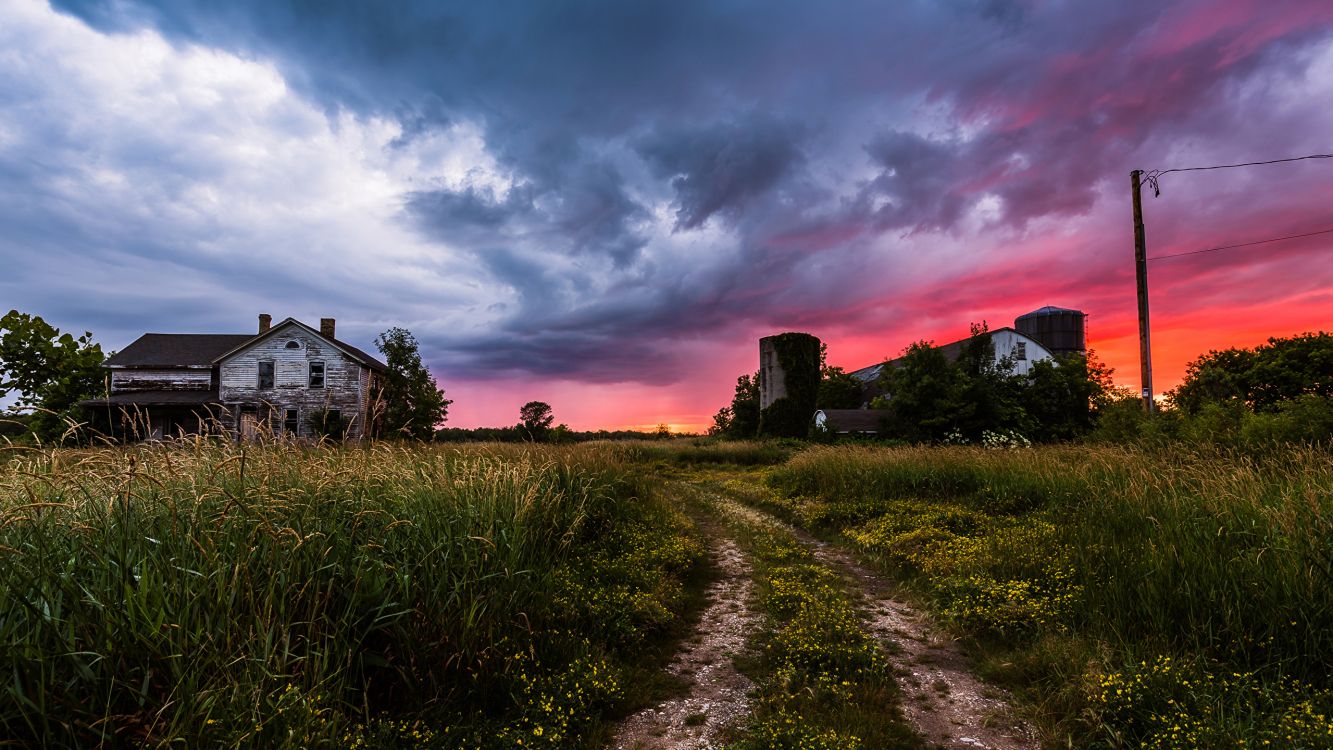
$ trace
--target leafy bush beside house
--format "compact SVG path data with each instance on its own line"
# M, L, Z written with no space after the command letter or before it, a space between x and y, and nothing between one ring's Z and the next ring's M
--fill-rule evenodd
M16 394L18 409L33 411L27 423L30 431L43 441L54 441L65 435L70 423L80 421L78 402L102 393L106 387L105 374L101 367L105 357L99 344L95 343L89 331L78 337L62 332L38 316L12 310L0 318L0 398Z

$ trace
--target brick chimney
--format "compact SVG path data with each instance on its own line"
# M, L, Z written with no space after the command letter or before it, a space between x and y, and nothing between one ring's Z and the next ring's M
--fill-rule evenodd
M258 319L258 334L262 335L270 330L272 318L270 314L259 314Z
M320 333L325 337L331 339L335 339L335 326L336 320L333 318L321 318L320 323Z

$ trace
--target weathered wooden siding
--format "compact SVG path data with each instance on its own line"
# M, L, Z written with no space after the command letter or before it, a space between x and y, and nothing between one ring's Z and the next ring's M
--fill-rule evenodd
M149 391L208 391L211 387L211 369L112 369L111 374L111 393L123 393Z
M290 327L228 358L220 366L220 401L230 406L242 404L263 404L274 408L272 427L282 429L283 409L298 409L298 436L312 436L312 431L305 421L312 411L323 409L339 409L344 417L353 419L350 436L359 437L364 423L363 374L365 367L350 359L326 340L296 327ZM312 390L308 384L309 362L323 362L325 366L325 388ZM274 388L261 390L258 386L258 368L261 361L274 361ZM299 342L299 348L286 348L289 341Z

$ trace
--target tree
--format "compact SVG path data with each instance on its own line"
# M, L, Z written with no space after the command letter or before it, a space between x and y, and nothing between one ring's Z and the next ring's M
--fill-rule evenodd
M708 430L708 434L714 436L725 436L730 434L732 428L733 418L732 408L729 406L721 408L713 417L713 424Z
M928 340L914 343L905 349L898 367L886 367L881 377L889 398L885 406L890 412L889 424L892 435L908 440L930 442L941 440L967 417L968 408L961 397L966 384L962 371Z
M1086 355L1074 353L1052 360L1040 360L1032 363L1028 376L1022 383L1022 407L1030 421L1030 438L1041 442L1065 441L1082 436L1094 428L1100 415L1117 400L1111 381L1112 372L1090 352Z
M959 397L962 407L955 430L968 441L981 441L987 432L1000 433L1016 432L1025 436L1030 432L1031 424L1021 402L1023 377L1014 375L1016 360L1011 356L996 359L995 345L985 321L970 326L970 337L963 344L956 362L962 377L962 385Z
M78 416L76 406L79 401L104 392L106 385L102 364L106 358L89 331L77 338L52 326L39 317L12 310L0 319L0 398L17 393L16 406L21 409L35 409L29 425L34 434L45 440L57 439L67 430L67 423Z
M551 406L545 402L537 401L531 401L520 407L520 422L519 426L529 440L536 442L545 442L554 419Z
M757 435L760 421L760 401L759 374L738 376L732 403L729 409L728 436L738 438L750 438Z
M860 408L864 400L862 382L854 376L845 372L839 367L826 367L822 368L822 375L815 407L822 409L853 409Z
M432 439L438 425L447 420L447 410L452 401L445 398L434 377L422 362L417 341L409 331L399 327L393 327L381 334L376 341L377 348L384 356L388 370L383 374L379 397L382 407L381 418L389 434L424 440Z
M1333 397L1333 334L1318 332L1283 338L1269 338L1267 343L1252 349L1232 349L1210 352L1189 364L1182 384L1169 394L1173 404L1188 414L1196 414L1209 404L1218 404L1233 400L1242 402L1255 412L1277 412L1285 402L1307 395L1325 398Z
M1333 334L1321 332L1283 338L1274 337L1253 349L1227 349L1207 353L1185 367L1185 380L1170 395L1172 402L1187 414L1196 414L1210 404L1223 404L1227 401L1240 401L1256 412L1277 412L1285 402L1302 396L1333 397Z

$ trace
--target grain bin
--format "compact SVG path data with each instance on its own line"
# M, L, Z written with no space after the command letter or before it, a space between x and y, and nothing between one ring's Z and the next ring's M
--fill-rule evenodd
M1086 314L1081 311L1051 306L1046 306L1018 317L1014 323L1017 331L1036 340L1057 356L1073 353L1082 353L1086 352L1085 328Z

